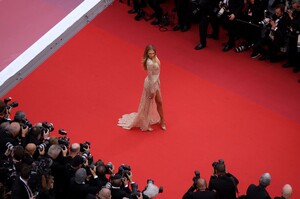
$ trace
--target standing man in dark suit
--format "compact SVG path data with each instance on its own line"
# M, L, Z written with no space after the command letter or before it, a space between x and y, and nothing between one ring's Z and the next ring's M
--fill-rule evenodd
M235 45L235 41L237 37L237 33L238 29L237 24L235 20L236 19L241 17L243 8L244 6L244 0L221 0L219 3L218 13L217 11L215 16L211 16L210 22L212 26L213 32L210 36L211 38L218 39L220 26L221 24L228 32L228 40L225 45L223 49L224 52L226 52L233 48Z
M175 6L177 14L178 22L178 24L172 29L175 31L181 30L181 32L186 32L190 27L190 17L188 16L189 2L188 0L175 0Z
M218 1L219 0L197 0L199 5L199 11L197 15L197 16L199 19L199 30L200 42L196 47L195 45L195 50L199 50L205 48L206 46L207 31L209 23L209 18L212 14L213 16L213 10Z
M17 178L14 182L11 193L11 199L34 199L33 193L28 185L28 181L30 176L31 171L31 167L29 165L25 164L24 164L21 169L21 172L20 177Z
M189 189L184 195L182 199L217 199L217 197L216 193L207 189L207 184L205 179L203 178L199 178L197 181L196 187L195 185L192 185Z

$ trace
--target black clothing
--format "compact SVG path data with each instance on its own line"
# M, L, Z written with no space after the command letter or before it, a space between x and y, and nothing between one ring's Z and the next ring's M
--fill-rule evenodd
M297 48L297 44L298 36L300 33L300 12L294 11L293 14L293 18L291 21L291 31L288 35L289 42L288 61L289 64L295 68L299 68L300 70L300 53L298 49Z
M123 197L131 198L130 197L131 194L124 190L120 188L114 187L112 187L111 190L112 199L123 199Z
M259 41L253 46L253 50L256 52L260 53L267 56L270 60L272 62L276 62L277 60L278 62L281 57L277 56L277 55L280 50L280 48L284 46L287 27L287 24L286 17L284 16L278 18L276 15L273 15L272 20L276 22L277 24L276 28L277 29L273 30L272 29L266 33L266 36ZM267 50L263 48L266 44L268 48Z
M8 130L2 129L1 127L0 132L0 154L4 154L6 152L7 148L6 144L9 142L14 146L18 145L19 143L18 139L17 139L13 137L9 134Z
M31 191L29 187L30 186L28 186L18 177L14 182L13 187L12 185L12 190L11 199L21 199L19 198L25 199L29 199L33 196Z
M100 184L97 184L97 178L95 179L95 183L93 184L78 184L76 183L74 178L72 178L70 183L70 187L69 198L74 199L85 199L88 194L96 195L96 193L100 191L101 188Z
M200 45L201 43L204 48L206 45L207 31L209 23L209 15L211 14L213 6L213 1L210 2L209 0L200 0L200 9L198 17L199 19L199 27Z
M219 199L236 199L237 185L239 183L237 179L232 175L228 173L224 175L216 177L217 176L211 176L209 184L209 190L213 191L214 189L217 193L217 195Z
M159 20L161 23L163 14L163 10L160 6L160 2L161 4L160 0L148 0L148 3L150 7L154 10L154 14L157 20Z
M185 193L182 199L217 199L217 194L215 192L207 190L203 191L199 191L199 190L195 192L194 193L195 188L193 186L191 187L190 187L188 191Z
M224 29L228 30L228 34L229 38L227 42L228 45L233 46L234 46L238 33L238 29L237 25L236 20L229 20L229 15L233 14L235 15L235 19L241 18L242 12L242 10L244 6L244 1L242 0L228 0L228 3L226 11L219 17L218 18L217 14L211 15L210 20L211 25L213 30L213 34L216 39L219 35L219 30L221 25L222 25ZM220 8L217 9L220 10Z
M178 24L179 25L182 27L185 26L190 26L190 18L188 14L189 5L189 1L185 0L175 0L175 7L177 12Z
M271 198L265 188L265 187L259 185L257 186L253 184L251 184L248 188L246 193L247 199L271 199Z
M241 23L238 25L242 27L242 36L248 44L253 44L257 42L261 39L262 39L262 28L259 24L259 22L263 21L265 17L264 12L267 8L268 4L268 0L255 0L254 4L252 4L248 3L243 20L249 23ZM256 25L258 26L253 26Z

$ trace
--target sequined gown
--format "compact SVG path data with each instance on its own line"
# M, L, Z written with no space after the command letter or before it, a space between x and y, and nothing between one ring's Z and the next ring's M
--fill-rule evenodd
M151 100L149 98L153 92L156 96L157 91L160 92L160 82L159 78L160 72L160 62L157 57L155 62L150 59L147 60L147 70L148 74L144 82L144 86L139 106L138 111L128 114L123 115L118 121L118 125L126 129L130 129L134 127L137 127L144 131L148 130L149 126L156 123L160 122L160 117L157 111L156 101L155 100L155 95Z

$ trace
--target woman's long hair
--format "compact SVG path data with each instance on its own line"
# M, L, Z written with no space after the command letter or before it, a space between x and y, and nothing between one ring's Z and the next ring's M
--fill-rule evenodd
M148 58L148 53L151 49L152 50L155 52L156 55L156 49L153 45L149 44L150 45L147 45L144 52L143 57L142 63L145 70L147 70L147 60L149 57Z

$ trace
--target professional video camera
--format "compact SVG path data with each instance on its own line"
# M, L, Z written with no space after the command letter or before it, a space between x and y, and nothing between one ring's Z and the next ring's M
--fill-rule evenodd
M197 187L197 182L199 178L200 180L200 173L197 169L196 171L194 171L195 176L193 178L193 186L196 187Z
M128 165L123 164L121 165L120 166L118 170L118 174L119 174L123 177L121 178L125 177L127 178L127 176L131 174L131 167Z
M63 129L59 129L58 133L61 135L62 135L62 136L58 138L58 142L61 147L65 147L68 148L70 144L69 140L71 139L67 137L67 132Z
M224 13L225 12L229 11L228 10L228 5L221 1L219 4L219 8L220 8L218 12L217 13L217 17L221 17Z
M154 180L150 179L147 180L147 185L144 191L143 190L143 194L149 197L149 198L153 198L159 194L159 193L163 193L163 188L162 186L158 187L154 184Z

